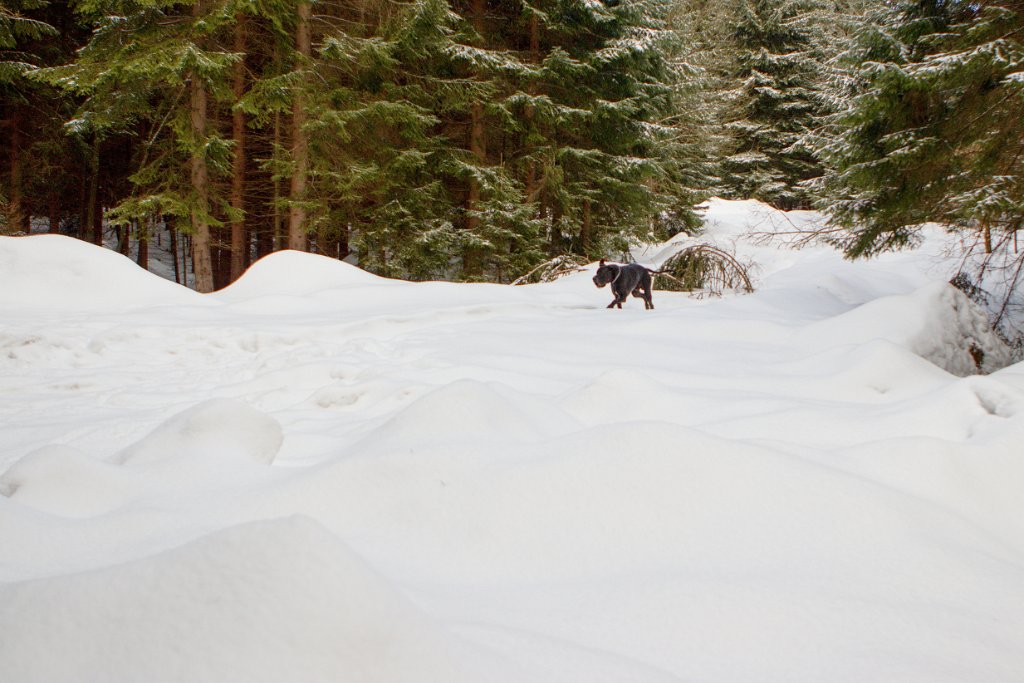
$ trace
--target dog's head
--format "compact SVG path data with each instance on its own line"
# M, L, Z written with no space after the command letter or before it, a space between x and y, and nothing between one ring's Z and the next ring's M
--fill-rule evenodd
M615 279L618 273L619 266L615 264L608 264L602 259L599 264L599 267L593 279L593 281L598 288L602 288Z

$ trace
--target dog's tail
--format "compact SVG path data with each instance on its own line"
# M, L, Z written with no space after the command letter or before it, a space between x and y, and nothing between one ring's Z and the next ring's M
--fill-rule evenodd
M645 268L649 273L653 275L660 274L666 274L670 271L662 270L657 270L645 267Z

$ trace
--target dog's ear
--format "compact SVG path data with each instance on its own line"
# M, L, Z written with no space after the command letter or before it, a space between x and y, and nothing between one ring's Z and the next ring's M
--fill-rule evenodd
M599 263L599 267L604 267L605 265L605 260L602 258Z

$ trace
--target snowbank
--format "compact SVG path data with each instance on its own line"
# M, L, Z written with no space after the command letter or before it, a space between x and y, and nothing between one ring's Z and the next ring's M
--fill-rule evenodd
M113 251L66 236L54 235L37 235L26 237L0 237L0 309L25 311L62 310L76 313L97 310L118 310L128 307L142 307L158 305L201 305L205 303L202 295L145 271L129 259Z
M998 370L1014 362L1012 352L990 327L986 313L958 290L947 284L939 282L927 286L908 295L897 295L875 299L844 314L816 323L800 331L799 342L809 350L818 350L841 344L860 345L879 339L888 341L906 348L953 374L963 376Z
M195 458L247 461L271 465L284 439L280 424L271 417L239 401L220 399L205 402L173 417L140 441L123 450L112 459L114 463L134 465L157 463L171 459Z
M657 291L653 312L633 300L614 312L585 271L550 284L515 287L382 280L328 258L286 251L263 260L227 291L203 297L151 279L120 256L58 238L0 239L0 548L0 668L6 681L420 681L511 683L726 681L961 683L1017 683L1024 668L1024 524L1019 495L1024 486L1024 364L995 369L1011 359L961 294L949 286L944 235L931 232L921 249L853 263L822 244L795 250L750 231L783 233L818 219L813 213L779 213L755 202L711 201L704 239L758 264L755 294L703 300ZM691 238L679 237L636 255L652 266ZM964 377L980 356L988 374Z
M228 301L270 295L307 295L325 290L349 287L354 285L383 284L389 282L340 260L309 253L291 250L283 250L263 257L250 266L235 283L217 293L217 297Z
M133 482L130 475L111 465L94 460L78 450L65 446L54 445L41 448L23 457L0 476L0 494L30 508L64 517L88 517L103 514L120 507L133 498Z

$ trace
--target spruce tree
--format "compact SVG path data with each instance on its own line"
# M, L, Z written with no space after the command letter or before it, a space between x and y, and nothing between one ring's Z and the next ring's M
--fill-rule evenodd
M542 56L520 102L533 108L529 123L526 164L537 173L536 193L553 253L570 251L592 257L623 248L628 238L650 237L654 228L672 229L696 223L692 207L699 201L689 169L694 161L693 148L679 130L680 79L691 75L673 68L672 60L678 53L677 35L670 24L671 5L653 0L631 3L539 2L533 9L540 18Z
M455 245L454 201L444 180L452 165L453 150L446 148L437 113L451 96L455 79L446 76L453 24L457 19L442 0L426 0L396 10L390 3L369 4L354 8L332 8L331 13L318 15L302 78L290 74L258 81L242 104L258 123L266 120L283 101L271 93L278 87L302 94L306 120L301 126L307 152L306 184L301 197L294 195L288 204L303 211L312 249L340 257L354 254L362 267L388 276L419 278L450 276ZM283 149L277 172L295 179L296 155Z
M197 290L214 290L210 226L222 223L214 214L214 204L225 205L210 177L226 169L230 145L209 122L213 100L224 96L226 79L237 56L217 47L212 36L224 19L218 8L201 0L194 2L171 2L164 0L80 0L78 10L96 22L92 37L73 65L45 70L40 76L84 98L80 113L71 129L100 136L118 133L136 135L141 143L132 180L136 189L113 215L122 222L168 214L187 219L193 241Z
M43 61L41 40L52 39L56 32L53 26L29 14L41 11L47 4L41 0L7 0L0 7L0 103L3 113L2 123L5 133L2 147L7 161L4 186L5 191L0 196L3 206L4 227L7 232L23 232L29 229L28 185L25 152L31 142L32 130L39 125L29 113L29 106L39 94L39 88L24 76Z
M829 177L827 211L834 222L852 230L844 245L850 256L868 255L912 243L922 222L939 221L984 235L1000 230L1008 234L1017 231L1024 206L1024 185L1021 152L1024 146L1019 103L1024 92L1024 15L1020 3L926 1L895 3L878 11L865 23L854 59L855 77L850 107L836 118L837 135L822 150L833 171Z
M734 85L727 95L726 128L732 140L720 167L721 183L729 197L759 199L784 210L809 206L808 192L802 183L822 174L813 152L804 143L806 136L817 124L824 107L821 95L824 58L815 35L820 4L806 0L743 0L739 6L735 25L729 38L733 53L728 75Z

